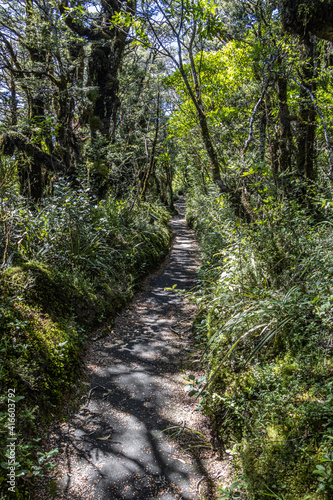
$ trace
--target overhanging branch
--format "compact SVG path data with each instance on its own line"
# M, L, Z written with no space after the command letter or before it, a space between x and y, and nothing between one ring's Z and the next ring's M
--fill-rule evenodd
M25 153L35 161L41 164L46 168L51 171L64 173L65 167L63 163L53 155L49 154L42 150L21 133L10 131L0 136L0 150L1 154L13 156L15 149Z

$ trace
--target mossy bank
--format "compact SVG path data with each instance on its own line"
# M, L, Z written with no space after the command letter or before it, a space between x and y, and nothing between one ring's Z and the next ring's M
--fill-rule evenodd
M39 450L39 444L47 429L47 424L52 418L60 416L62 404L76 393L81 364L80 355L89 336L130 299L143 276L160 262L168 250L171 236L168 224L169 212L160 205L144 203L130 211L128 203L111 199L94 204L84 192L78 201L69 188L65 188L55 197L53 209L47 208L31 211L25 206L14 216L9 238L3 240L2 252L7 255L7 262L0 275L0 342L1 432L0 437L2 453L0 475L0 491L9 497L27 499L35 476L42 474L45 467L50 467L52 454L46 455ZM11 437L15 437L15 492L8 490L11 452L8 446Z

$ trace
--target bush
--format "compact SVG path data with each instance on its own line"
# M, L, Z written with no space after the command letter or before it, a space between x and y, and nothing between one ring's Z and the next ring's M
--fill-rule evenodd
M168 223L169 213L159 204L142 203L130 212L128 202L110 198L99 202L87 191L74 191L63 181L54 187L54 194L39 207L32 207L15 194L4 196L0 206L0 253L2 260L0 279L0 373L1 405L4 409L0 415L1 426L0 445L3 450L7 443L8 404L7 391L13 389L17 402L16 454L17 458L16 475L21 478L20 491L23 499L27 494L29 476L41 474L50 457L42 456L38 450L37 428L39 433L48 420L56 415L67 396L76 387L80 366L80 351L93 328L112 315L132 297L134 289L147 271L158 264L167 251L170 241ZM7 479L8 462L4 457L0 471L0 489Z
M241 223L230 213L227 202L213 191L208 199L199 195L191 195L187 217L197 232L202 247L203 259L200 273L201 283L196 299L200 307L201 322L197 332L205 346L205 358L208 369L208 381L201 394L201 405L210 416L221 448L233 449L234 462L244 477L248 497L257 500L266 497L270 490L284 499L330 498L332 485L330 479L332 472L331 461L322 457L331 455L333 446L332 387L331 375L333 366L332 348L333 270L332 226L329 219L318 224L305 210L301 210L291 203L265 205L252 224Z

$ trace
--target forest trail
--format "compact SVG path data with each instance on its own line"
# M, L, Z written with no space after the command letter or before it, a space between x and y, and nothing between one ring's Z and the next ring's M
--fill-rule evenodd
M102 339L92 341L86 357L89 384L81 407L66 423L58 424L50 437L52 447L58 446L60 451L55 460L57 467L56 483L58 488L56 496L40 491L38 498L57 498L93 500L145 500L206 499L215 498L212 488L211 474L212 452L187 447L199 444L200 440L197 434L185 431L177 441L168 439L167 433L158 434L170 426L186 424L209 436L206 419L195 411L188 420L188 413L197 405L184 391L185 374L184 369L190 358L193 362L189 330L195 314L195 307L180 293L165 289L177 284L177 289L189 290L195 285L198 262L198 249L193 232L187 228L184 215L185 204L182 198L177 205L179 214L170 221L174 236L172 248L165 262L160 269L147 280L142 292L138 293L133 301L117 318L108 335Z

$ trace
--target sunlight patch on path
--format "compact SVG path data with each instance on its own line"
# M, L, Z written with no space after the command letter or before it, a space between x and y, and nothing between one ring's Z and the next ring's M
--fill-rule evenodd
M172 332L170 327L186 319L185 324L190 325L195 310L182 295L166 288L190 289L195 285L198 253L193 233L187 229L183 214L172 219L172 226L175 237L168 260L161 270L151 277L145 288L123 314L118 317L112 334L99 343L87 363L90 370L90 398L70 420L57 429L55 437L63 443L61 458L62 477L58 479L60 498L80 499L109 500L117 499L124 500L190 500L199 499L195 485L204 476L209 477L204 464L195 453L188 452L185 459L180 459L177 455L180 450L177 443L170 440L164 430L168 427L181 424L181 416L189 403L186 393L182 397L182 365L187 357L188 336L181 337ZM184 206L181 202L178 207L183 210Z

